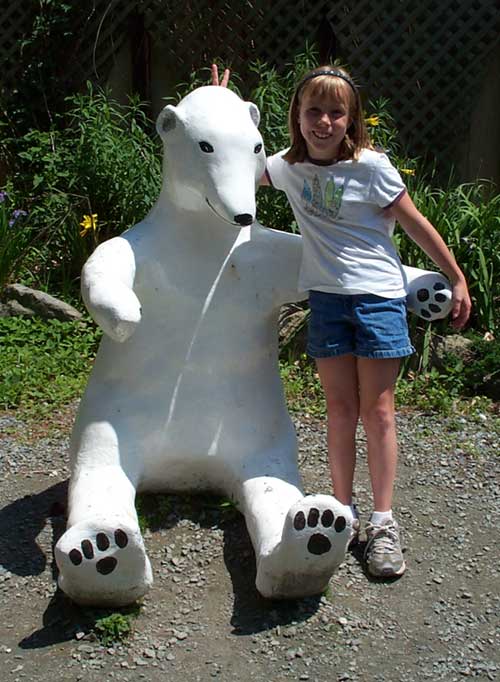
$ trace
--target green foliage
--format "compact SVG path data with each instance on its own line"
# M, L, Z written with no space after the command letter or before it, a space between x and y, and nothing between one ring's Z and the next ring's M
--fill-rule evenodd
M22 208L13 206L8 193L0 191L0 292L8 281L16 276L23 260L30 249L42 234L34 230L30 223L28 212Z
M286 400L288 408L291 412L306 412L312 415L320 416L326 414L326 407L324 399L324 395L321 387L314 363L304 354L298 359L280 360L280 371L285 393Z
M122 642L129 637L132 631L131 617L130 614L117 612L100 618L95 621L93 629L96 636L102 645L108 647L114 644Z
M474 342L469 348L465 356L452 352L447 352L441 362L445 376L445 386L448 391L464 396L472 397L482 395L498 401L500 397L500 341L493 338L487 340L474 333L470 333L466 336Z
M152 127L139 103L133 100L127 106L111 101L104 91L94 90L89 83L87 92L68 99L68 112L54 115L54 126L48 131L33 129L18 138L9 138L4 142L15 154L18 161L10 180L12 196L31 206L30 221L33 230L48 232L47 241L38 249L42 262L35 274L40 282L57 289L68 289L78 276L83 263L98 243L121 232L140 220L147 214L157 197L161 182L161 166L158 146L147 133ZM81 236L81 222L84 216L96 215L95 228Z
M0 409L19 408L35 416L40 417L80 396L84 388L101 333L90 320L82 322L66 322L15 317L0 318L0 346L3 350L0 354Z
M416 178L410 187L410 192L418 208L436 228L453 253L467 278L474 305L473 316L474 327L484 330L494 331L498 322L498 313L496 309L500 295L500 253L498 247L500 240L500 194L491 194L491 188L485 183L463 184L445 189L433 187L427 183L424 175L422 179ZM400 230L396 238L403 262L413 266L433 269L425 254Z

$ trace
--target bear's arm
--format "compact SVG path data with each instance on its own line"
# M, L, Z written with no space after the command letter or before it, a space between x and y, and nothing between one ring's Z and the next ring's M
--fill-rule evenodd
M302 238L298 235L271 229L265 228L266 249L271 261L270 265L273 279L272 285L275 292L277 306L291 302L298 302L307 299L307 292L299 292L298 287L299 272L302 256Z
M98 246L83 267L81 281L82 297L91 316L107 336L118 342L124 342L132 335L141 319L141 307L140 302L133 290L136 266L135 256L131 244L125 239L121 237L116 237Z

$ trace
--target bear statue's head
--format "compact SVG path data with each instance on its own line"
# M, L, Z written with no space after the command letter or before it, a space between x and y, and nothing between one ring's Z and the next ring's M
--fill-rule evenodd
M265 156L262 138L257 128L260 118L258 108L253 104L242 100L229 89L215 86L207 86L196 89L189 94L176 106L167 105L160 113L157 120L157 130L164 143L164 187L170 199L179 206L190 211L205 212L237 227L251 224L255 218L255 193L256 187L265 169Z

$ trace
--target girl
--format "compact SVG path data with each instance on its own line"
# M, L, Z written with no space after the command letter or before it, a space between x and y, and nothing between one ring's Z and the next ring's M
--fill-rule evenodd
M470 315L471 303L464 275L438 232L416 208L408 194L399 174L385 154L373 149L366 130L358 88L346 70L327 65L316 68L305 75L296 88L289 110L290 147L267 159L266 173L260 183L285 191L303 237L303 253L299 289L309 292L310 317L307 353L315 359L320 380L326 396L328 454L334 494L339 501L351 507L357 536L359 529L358 514L351 498L356 460L356 425L361 418L367 440L368 464L373 496L373 511L366 527L367 541L364 554L367 570L373 576L386 578L402 575L405 570L398 525L392 513L393 490L396 473L397 456L394 393L401 358L414 352L408 334L405 303L406 291L399 259L391 238L396 221L448 277L453 287L452 326L461 329ZM218 84L217 68L212 66L213 84ZM226 86L230 74L226 69L221 85Z

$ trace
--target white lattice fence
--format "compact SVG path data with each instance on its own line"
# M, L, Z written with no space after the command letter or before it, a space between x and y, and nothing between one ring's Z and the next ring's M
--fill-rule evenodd
M477 94L489 55L498 42L500 29L500 10L497 0L421 0L417 3L404 0L359 0L355 2L292 2L288 0L210 0L188 0L179 3L172 0L94 0L77 61L63 66L86 78L104 81L117 51L128 36L131 18L139 11L144 15L144 24L153 41L160 43L168 58L164 68L180 81L186 79L192 69L205 65L216 56L231 66L244 78L249 61L257 58L268 61L282 70L307 41L314 43L321 20L326 18L335 36L338 58L351 67L367 98L382 96L388 98L402 138L416 154L431 149L444 151L467 124L473 97ZM19 37L26 28L28 2L20 0L16 3L0 0L2 15L0 54L4 65L1 76L4 85L13 84L16 76L16 53Z

